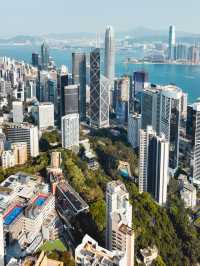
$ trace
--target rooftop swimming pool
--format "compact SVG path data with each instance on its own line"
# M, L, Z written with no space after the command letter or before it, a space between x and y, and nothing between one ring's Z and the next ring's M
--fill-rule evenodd
M4 217L4 224L6 225L10 225L19 215L23 210L23 208L19 206L16 206L14 207L7 213L6 214Z
M45 195L39 195L34 199L33 203L37 206L39 207L43 205L47 199L47 196Z

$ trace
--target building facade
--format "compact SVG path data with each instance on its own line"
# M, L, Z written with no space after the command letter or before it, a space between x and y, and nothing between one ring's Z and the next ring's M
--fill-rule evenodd
M90 57L90 120L91 126L99 128L108 127L109 125L109 88L110 84L109 80L100 74L100 50L101 49L97 48L91 52Z
M169 166L172 174L175 172L178 166L179 158L179 148L180 130L181 108L182 98L183 94L181 89L175 86L171 85L165 86L152 86L145 89L142 95L142 106L141 110L142 120L141 127L145 130L148 125L152 126L158 135L164 134L170 146L169 153Z
M16 123L23 123L24 116L23 111L23 102L19 101L13 101L12 106L13 104L13 122Z
M190 141L191 145L190 152L189 158L190 156L190 162L191 174L194 180L200 181L200 102L197 102L192 105L188 106L187 113L186 132L187 137Z
M27 123L19 124L10 123L6 125L6 127L5 131L8 141L12 142L10 143L21 142L22 140L27 143L28 155L28 157L37 157L39 154L39 142L38 131L38 127Z
M69 114L62 117L61 127L62 135L62 147L66 149L73 149L73 147L78 147L79 145L79 114Z
M141 124L141 115L136 113L130 113L128 119L128 141L131 145L133 149L135 149L139 147L140 134Z
M73 84L79 85L79 108L80 120L85 120L86 116L86 54L82 53L72 53L72 76Z
M124 253L123 260L124 260L122 265L127 266L134 266L134 232L132 228L132 207L129 201L129 195L124 184L120 181L112 181L107 184L106 193L106 245L107 249L112 250L120 251Z
M168 56L169 60L172 60L172 62L175 58L175 51L176 39L175 30L175 26L171 25L169 28L169 43L168 52Z
M111 81L113 81L115 76L115 46L114 31L112 26L108 26L106 29L105 38L105 65L104 70L105 68L104 76L110 80Z
M38 126L40 130L43 130L49 128L53 128L54 126L54 104L50 102L43 102L38 105L37 112L37 116Z
M169 144L166 140L164 136L157 136L153 128L148 126L146 130L140 130L140 146L139 169L139 189L140 193L145 192L149 192L156 201L161 205L165 205L167 200L168 171L169 155Z
M28 158L27 149L27 143L25 142L16 142L18 143L13 143L11 144L11 148L13 152L15 159L15 164L18 165L22 165L26 163Z
M79 85L69 85L64 87L64 104L65 108L64 109L65 115L77 113L79 113Z

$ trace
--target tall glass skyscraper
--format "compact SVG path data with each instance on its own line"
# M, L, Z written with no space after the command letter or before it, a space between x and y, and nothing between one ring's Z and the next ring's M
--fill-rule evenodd
M100 50L101 49L97 48L90 53L90 121L92 126L97 128L108 127L109 125L109 84L110 84L109 80L100 74Z
M169 143L170 148L169 151L169 167L172 174L176 170L178 166L179 154L179 148L180 128L181 106L182 96L183 94L181 89L177 87L172 85L166 86L158 86L150 87L145 89L142 95L142 106L141 110L142 118L142 129L146 129L148 125L151 125L158 135L164 134L166 139Z
M84 120L86 117L86 55L83 53L73 53L72 56L72 74L73 84L79 85L79 110L80 120Z
M169 60L174 60L175 58L174 59L175 55L175 49L176 41L175 30L175 26L171 25L169 28L169 51L168 49L169 53L168 56Z
M46 42L42 42L44 43L41 45L41 66L43 70L47 70L48 69L49 59L49 48Z
M113 28L110 26L108 26L106 30L105 37L105 66L104 73L105 77L109 79L110 81L114 81L113 80L115 76L115 47L114 32Z
M190 160L191 174L194 180L196 180L200 181L200 104L199 99L198 101L189 106L188 105L187 114L187 120L186 129L187 137L190 141L191 142L191 146L189 150L190 153L188 157Z

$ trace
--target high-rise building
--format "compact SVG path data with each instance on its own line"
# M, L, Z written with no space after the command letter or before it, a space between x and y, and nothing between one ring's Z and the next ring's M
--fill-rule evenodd
M141 125L142 129L146 129L148 125L151 125L158 135L164 134L166 138L169 142L170 147L169 152L169 165L172 175L178 166L179 152L180 124L181 110L182 90L178 87L171 85L167 86L152 86L145 89L142 95L142 108L141 112L142 116L142 121Z
M169 28L169 41L168 56L169 60L172 60L172 62L175 58L175 51L176 39L175 30L175 26L171 25Z
M38 105L37 112L37 120L39 129L42 130L46 129L50 127L54 128L54 104L50 102L43 102Z
M115 46L114 31L111 25L106 28L105 39L105 60L104 58L105 63L104 76L111 81L114 81L115 73Z
M110 84L109 80L100 74L100 50L101 49L97 48L91 52L90 57L90 121L92 126L100 128L109 126L109 88Z
M134 266L134 232L132 228L132 207L129 201L129 194L126 189L125 185L121 181L112 181L107 184L106 193L106 247L110 250L116 250L124 252L124 259L123 266Z
M142 194L142 192L149 192L156 201L161 205L166 204L167 198L168 173L169 153L169 145L164 136L165 135L157 136L155 131L149 125L146 130L140 130L140 148L139 171L139 190Z
M200 48L197 46L191 46L190 48L189 46L188 53L188 60L193 64L198 64L200 61Z
M71 149L75 148L79 146L79 116L76 112L75 114L69 114L62 117L61 125L62 137L62 147L67 149Z
M64 91L64 100L65 110L64 108L65 115L77 113L79 113L79 85L67 85L69 86L65 86Z
M193 104L189 106L188 107L187 113L186 132L187 137L190 141L191 142L190 155L190 161L191 173L194 180L200 181L200 101L198 101Z
M114 89L113 106L115 110L117 120L121 123L123 124L128 122L129 103L129 96L130 84L130 80L128 76L126 76L119 79L116 79L114 85Z
M22 141L27 143L28 157L37 157L39 154L39 144L38 131L38 127L31 124L26 123L20 124L10 123L6 125L5 131L8 141L12 142L10 143L20 142Z
M39 67L39 54L37 53L32 53L32 65L35 67Z
M2 130L0 128L0 157L1 155L4 150L6 142L6 137Z
M38 101L42 102L44 101L48 101L48 74L49 76L48 71L43 70L39 72L39 80L37 88L37 97Z
M48 101L54 104L54 109L56 114L58 114L58 100L57 85L57 79L48 79Z
M148 73L144 71L137 71L133 73L134 89L134 96L135 96L139 93L140 93L144 90L145 86L145 83L149 82L148 81Z
M46 42L43 42L42 46L41 44L41 66L43 70L48 70L49 60L49 48Z
M13 152L15 159L15 164L18 165L22 165L26 163L27 161L27 143L25 142L16 142L18 143L13 143L11 144L11 148Z
M72 74L73 84L79 85L79 110L80 120L84 120L86 117L86 54L84 53L73 53L72 56Z
M13 107L13 122L16 123L22 123L24 118L23 109L23 102L19 101L13 101L12 105Z
M172 171L172 175L178 167L179 157L179 151L180 129L181 108L182 90L175 86L170 85L168 86L164 86L160 95L160 119L159 134L164 134L166 139L169 143L169 167Z
M141 126L141 115L137 113L130 113L128 119L128 141L131 145L133 149L135 149L139 147L140 132Z
M189 58L187 58L188 56L188 47L184 44L177 44L174 49L175 49L175 60L181 61L185 61Z
M60 97L60 115L61 117L65 115L65 87L69 85L69 80L67 68L64 66L62 66L61 70L58 77L58 86L59 90L58 93Z

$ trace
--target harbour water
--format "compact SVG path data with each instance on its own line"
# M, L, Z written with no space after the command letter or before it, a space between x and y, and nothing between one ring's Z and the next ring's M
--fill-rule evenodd
M116 75L119 76L126 74L131 74L137 70L146 70L149 74L149 81L153 83L164 84L175 84L183 89L184 92L188 93L188 98L190 103L195 101L200 95L200 66L186 65L180 65L158 64L124 64L124 62L128 57L133 58L139 56L137 51L128 51L119 50L116 55ZM20 60L23 60L27 62L31 62L31 56L32 52L39 52L39 47L25 46L21 46L0 46L0 56L6 56ZM57 66L64 64L71 70L71 53L77 51L77 49L72 49L51 49L50 54L55 62ZM85 52L89 52L88 48Z

